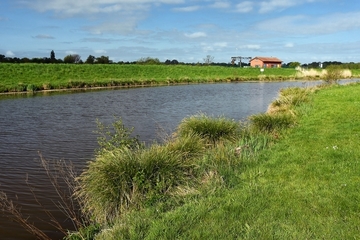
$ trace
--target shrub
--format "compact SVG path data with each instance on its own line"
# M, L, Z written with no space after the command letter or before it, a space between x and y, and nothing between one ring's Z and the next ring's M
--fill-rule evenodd
M342 76L343 70L341 66L337 65L329 65L326 69L326 74L324 76L324 80L325 82L330 84L332 83L336 83Z
M183 120L178 127L178 135L183 136L194 134L199 136L204 139L208 143L215 144L220 141L224 140L228 140L233 141L239 133L240 128L240 124L234 120L226 119L225 117L213 118L208 116L204 114L200 114L198 115L192 116Z

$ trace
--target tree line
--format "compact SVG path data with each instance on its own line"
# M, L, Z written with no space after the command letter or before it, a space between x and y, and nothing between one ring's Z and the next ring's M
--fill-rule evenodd
M238 65L230 62L228 63L217 63L213 61L214 57L209 55L205 57L203 63L198 62L196 63L188 63L180 62L175 59L171 60L167 59L166 61L162 62L157 58L145 57L147 58L141 58L136 61L129 62L129 61L123 62L125 61L114 62L108 58L110 56L104 56L96 57L90 54L84 62L79 54L70 54L66 56L62 59L56 58L54 50L52 50L49 57L35 58L29 58L7 57L0 53L0 63L31 63L58 64L62 63L71 64L132 64L155 65L161 64L170 65L175 65L179 64L184 65L208 65L217 66L234 67L238 67ZM356 63L352 62L348 63L344 63L336 61L326 61L324 62L315 62L303 64L296 62L283 63L282 66L284 68L294 68L298 67L307 68L326 68L329 66L337 65L347 69L360 69L360 63ZM242 67L246 67L250 66L250 63L242 63Z
M55 52L52 50L50 53L50 57L36 58L28 59L30 58L7 57L0 53L0 63L28 63L59 64L64 64L62 63L71 64L130 64L153 65L158 65L162 64L169 65L175 65L179 64L186 65L207 65L230 66L234 66L230 63L217 63L206 61L204 59L204 63L188 63L180 62L175 59L171 59L173 60L168 59L162 63L158 58L145 57L147 58L141 58L136 61L129 62L129 61L123 62L125 61L114 62L110 60L108 56L104 56L96 57L90 54L84 62L79 54L70 54L66 56L62 59L57 59L55 56Z
M55 56L55 52L52 50L50 53L50 57L35 58L31 58L31 59L26 57L22 58L14 57L6 57L5 55L1 54L0 55L0 62L9 63L62 63L77 64L81 64L85 63L90 64L107 64L114 63L110 60L108 56L103 56L97 57L90 55L88 57L85 62L82 60L80 55L78 54L70 54L66 56L62 59L58 58L58 60Z

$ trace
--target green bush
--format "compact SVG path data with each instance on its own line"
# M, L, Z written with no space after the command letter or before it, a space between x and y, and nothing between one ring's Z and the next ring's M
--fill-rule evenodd
M343 69L340 65L329 65L326 69L327 72L326 73L324 77L324 81L327 83L331 84L332 83L336 83L342 77L342 73Z

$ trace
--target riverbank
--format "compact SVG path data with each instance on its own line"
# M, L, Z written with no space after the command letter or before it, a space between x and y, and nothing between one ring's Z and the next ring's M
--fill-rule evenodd
M203 66L181 65L139 65L135 64L129 65L107 64L15 64L0 63L0 70L2 77L0 84L0 93L19 93L49 91L56 91L103 88L124 87L135 87L179 84L202 83L231 82L250 81L273 81L311 79L320 79L320 75L311 77L307 76L303 77L294 69L276 69L278 68L267 69L262 73L259 69L255 68L224 67L220 66Z
M264 239L270 236L281 239L326 238L344 239L360 237L358 229L360 208L358 204L360 197L358 186L360 182L358 175L360 168L359 125L360 101L360 84L343 86L335 85L322 88L283 90L280 97L271 105L271 114L261 114L250 117L253 124L250 132L242 130L240 135L219 139L215 133L218 126L235 129L234 122L222 119L213 121L205 116L191 117L180 124L178 135L185 136L184 130L191 126L201 132L211 130L206 136L205 145L215 145L205 150L196 137L181 141L170 142L164 147L157 146L141 154L143 161L126 151L116 151L109 155L103 155L94 162L92 167L96 170L91 175L91 167L81 178L85 182L87 197L96 197L87 207L96 212L95 217L104 227L98 235L96 239L200 239ZM161 184L154 182L135 182L146 186L142 193L134 192L143 185L136 185L135 189L123 189L131 195L123 195L129 204L120 207L109 223L104 224L102 206L108 210L113 207L105 202L113 203L112 199L104 196L111 185L102 178L94 178L95 175L101 176L102 168L113 171L117 160L125 161L130 155L131 164L144 164L154 151L158 154L166 150L166 159L173 159L170 149L177 149L174 163L184 167L178 172L175 185L167 186L168 182L162 182L162 173L157 173ZM94 189L89 189L96 179L101 179L101 183ZM141 176L137 175L131 181L138 181ZM185 164L178 162L182 157ZM181 177L185 173L185 182ZM121 179L112 179L118 183Z

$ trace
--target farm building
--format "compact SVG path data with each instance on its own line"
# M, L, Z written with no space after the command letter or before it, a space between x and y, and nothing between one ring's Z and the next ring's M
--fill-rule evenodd
M268 68L281 68L282 61L280 59L273 57L255 57L250 60L250 65L251 67Z

